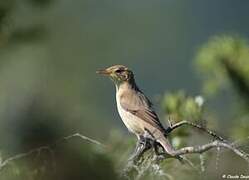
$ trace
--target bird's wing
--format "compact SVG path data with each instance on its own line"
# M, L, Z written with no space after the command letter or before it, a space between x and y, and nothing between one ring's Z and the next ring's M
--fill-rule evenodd
M147 97L141 92L129 91L131 92L124 92L120 97L120 104L122 108L136 116L150 124L158 129L163 132L164 130L164 128L160 122L158 117L154 111L151 106L151 104Z

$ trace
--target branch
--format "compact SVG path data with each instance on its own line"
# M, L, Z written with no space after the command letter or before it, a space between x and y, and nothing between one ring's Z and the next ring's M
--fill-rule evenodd
M158 158L158 160L163 160L170 157L172 158L176 158L182 160L184 160L181 155L192 154L201 154L213 148L218 148L220 147L228 149L235 153L235 154L239 156L247 162L249 163L249 155L236 147L237 142L235 143L230 143L223 138L219 136L215 133L213 131L209 130L204 127L194 123L185 120L172 125L166 129L166 135L168 135L174 130L184 125L188 125L190 126L198 129L205 132L218 140L216 140L210 143L204 144L204 145L185 147L178 150L176 150L170 154L170 155L165 152L158 154L157 152L156 155ZM138 162L140 158L146 151L152 148L156 150L160 145L151 135L145 142L146 144L141 147L136 147L139 148L148 147L150 148L145 148L140 151L135 151L135 155L131 156L136 158L132 159L134 163ZM145 145L148 144L150 145Z
M174 152L174 156L176 156L188 154L195 154L197 153L202 154L202 153L207 151L213 148L221 147L224 148L228 149L232 151L237 155L241 157L243 159L249 163L249 159L248 154L245 153L232 145L229 144L224 142L221 142L217 140L203 145L202 145L194 147L193 146L181 148L182 149L177 150ZM165 159L165 156L164 157Z
M190 146L191 147L185 147L175 151L173 156L169 156L168 154L164 153L158 154L152 152L154 151L150 151L150 153L147 153L145 157L141 158L135 162L129 162L125 168L124 169L121 175L124 177L129 177L130 171L131 173L134 169L137 173L137 178L135 179L138 179L145 175L146 171L153 169L152 170L152 172L157 172L152 168L155 167L156 166L160 171L164 173L164 175L168 176L168 174L164 172L159 164L159 163L168 158L176 158L177 156L181 156L182 160L189 165L194 170L198 171L197 167L195 167L191 161L187 159L182 155L193 154L198 154L202 155L202 153L207 152L207 151L212 149L213 148L221 148L219 147L225 148L230 150L243 159L248 163L249 163L249 158L248 154L247 154L233 146L233 144L229 144L225 142L222 142L218 140L202 145L194 147ZM161 172L156 174L160 176ZM151 143L151 140L146 142ZM203 166L203 162L202 161L201 166ZM144 154L145 152L146 151L141 152Z
M66 141L75 137L79 137L80 139L88 141L90 143L91 143L104 147L106 146L104 145L98 141L83 135L79 133L75 133L75 134L70 135L62 138L61 140L57 141L57 143L55 144L57 144L62 141Z
M166 133L168 134L172 132L174 130L184 125L188 125L192 127L196 128L210 135L216 139L218 139L217 140L210 143L199 146L193 147L185 147L181 149L175 151L174 156L178 156L181 155L198 153L200 154L209 150L216 147L221 147L226 148L231 150L236 154L245 160L249 163L249 159L248 154L247 154L244 152L235 147L234 143L228 143L228 141L223 138L220 136L219 136L214 132L200 125L184 120L172 125L166 129Z
M41 147L33 149L25 153L21 153L8 158L5 160L1 162L0 163L0 171L7 165L13 161L23 158L35 153L39 153L44 150L49 150L50 152L51 148L50 150L50 146L41 146Z
M219 136L214 132L210 130L209 130L202 126L191 122L189 121L188 121L185 120L181 121L171 126L166 129L166 134L169 134L174 130L184 125L188 125L190 126L198 129L205 132L210 135L216 139L220 140L221 141L225 142L226 140L220 136Z
M106 147L103 144L98 141L83 135L79 133L75 133L75 134L70 135L62 138L55 143L51 145L42 146L37 148L31 149L30 151L23 153L18 154L10 157L2 161L0 161L0 171L4 169L7 165L16 160L18 160L24 158L33 154L38 153L38 154L42 151L47 150L51 152L52 152L52 148L51 147L60 143L63 141L66 141L75 137L79 137L79 138L87 141L96 145L101 145L99 146Z

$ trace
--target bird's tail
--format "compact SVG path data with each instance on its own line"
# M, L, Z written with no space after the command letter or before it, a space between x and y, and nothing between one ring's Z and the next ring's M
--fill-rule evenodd
M168 139L166 135L165 137L164 131L163 133L162 130L160 130L156 128L151 132L150 133L157 142L161 145L165 152L167 154L172 157L176 158L181 162L183 162L183 158L181 156L177 155L176 156L176 151Z
M184 164L185 162L184 158L182 156L178 155L176 155L176 151L167 138L168 137L163 136L165 137L159 138L158 142L160 143L163 148L165 152L166 153L175 158L179 160L180 162L180 163Z
M169 141L165 136L162 136L156 140L161 144L161 145L166 153L172 156L174 156L175 152L175 150L171 143Z

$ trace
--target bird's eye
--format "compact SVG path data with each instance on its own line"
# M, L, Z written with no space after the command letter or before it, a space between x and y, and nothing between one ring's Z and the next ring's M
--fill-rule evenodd
M115 71L116 73L120 74L123 70L119 69Z

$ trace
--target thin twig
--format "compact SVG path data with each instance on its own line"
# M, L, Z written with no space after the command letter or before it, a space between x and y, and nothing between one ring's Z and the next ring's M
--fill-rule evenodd
M41 146L41 147L33 149L25 153L21 153L8 158L1 162L0 163L0 171L7 165L11 162L17 160L28 156L35 153L39 153L44 150L50 150L50 146Z
M79 133L75 133L75 134L70 135L62 138L61 140L57 141L57 143L61 141L65 141L66 139L66 141L70 139L75 137L79 137L79 138L87 141L91 143L105 147L105 145L104 145L98 141L83 135Z
M31 149L30 151L23 153L18 154L10 157L2 161L0 161L0 171L9 164L14 161L17 160L24 158L31 155L35 153L39 153L44 150L49 150L51 153L52 149L51 147L60 143L63 141L68 140L75 137L79 137L79 138L87 141L94 144L99 145L103 147L106 147L103 144L98 141L83 135L79 133L75 133L75 134L70 135L62 138L55 143L51 145L42 146L37 148Z

